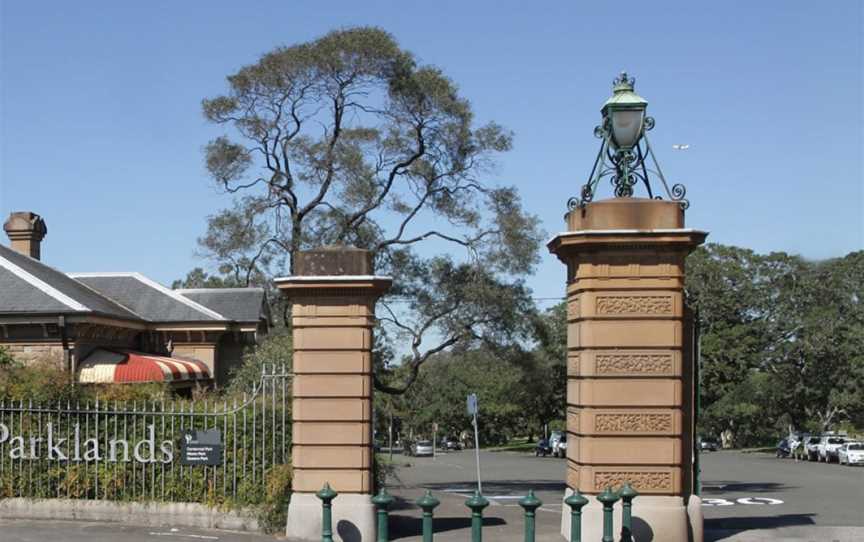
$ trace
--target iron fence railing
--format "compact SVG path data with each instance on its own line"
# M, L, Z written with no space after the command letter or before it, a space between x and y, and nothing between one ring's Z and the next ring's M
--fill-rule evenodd
M639 494L626 482L617 492L608 487L595 498L603 505L603 534L601 542L615 542L613 518L613 507L617 501L622 500L622 523L619 542L633 542L632 529L632 502ZM379 493L370 499L376 509L377 542L389 542L389 511L395 499L383 488ZM321 542L333 542L332 515L333 502L339 495L326 482L324 486L316 495L322 502L322 519ZM489 505L489 501L481 495L478 490L464 502L471 512L471 542L483 542L483 510ZM518 501L523 510L524 542L534 542L536 530L536 510L544 503L534 495L533 491L529 491L527 495ZM434 534L434 510L441 502L433 496L431 491L427 491L416 503L422 510L422 532L423 542L433 542ZM570 507L571 517L570 542L582 542L582 526L581 522L582 508L589 503L588 498L575 491L563 501Z
M249 393L229 399L172 400L166 401L110 401L40 404L27 400L0 402L0 497L59 498L113 500L158 500L170 502L199 502L213 504L238 499L248 503L260 500L266 479L273 468L290 463L290 374L285 366L269 365L263 368L260 380ZM193 432L218 433L219 460L191 464L182 457L183 440Z

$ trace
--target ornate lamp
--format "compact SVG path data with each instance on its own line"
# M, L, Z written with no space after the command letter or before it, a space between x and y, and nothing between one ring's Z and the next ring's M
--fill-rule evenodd
M641 181L645 187L649 198L664 199L659 195L654 196L649 179L649 172L661 181L667 197L671 200L678 201L685 210L690 204L685 198L686 190L682 184L675 184L670 189L664 177L645 133L654 127L654 119L646 115L647 101L634 91L635 79L623 72L613 82L613 94L602 107L602 124L595 128L594 133L602 142L588 181L582 188L579 198L572 198L567 202L570 209L582 207L593 200L599 182L604 178L609 178L616 197L632 197L635 185ZM649 168L645 160L650 157L654 169Z

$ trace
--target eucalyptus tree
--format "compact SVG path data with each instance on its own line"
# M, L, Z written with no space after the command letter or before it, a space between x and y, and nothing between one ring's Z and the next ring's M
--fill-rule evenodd
M209 218L207 234L198 240L201 250L225 272L246 281L280 272L291 274L298 250L329 245L353 245L373 251L377 272L393 275L396 287L383 302L383 322L389 337L405 339L408 363L407 381L399 385L379 379L379 387L399 393L416 377L417 367L432 355L459 344L519 340L522 329L517 312L531 310L528 291L517 277L531 271L537 260L540 237L537 218L524 212L516 189L492 184L483 179L493 171L497 155L511 149L513 135L494 122L478 125L469 102L439 68L421 64L386 32L375 28L351 28L332 32L311 42L274 49L228 77L228 92L202 102L206 119L224 128L224 133L206 144L205 165L219 187L235 197L233 206Z

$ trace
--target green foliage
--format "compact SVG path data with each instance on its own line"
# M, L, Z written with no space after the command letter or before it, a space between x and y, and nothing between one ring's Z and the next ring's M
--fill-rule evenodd
M284 531L287 520L288 507L290 502L293 477L293 471L290 464L275 465L270 469L267 476L265 499L258 509L258 516L259 524L266 533L276 534Z
M8 352L4 347L0 346L0 368L8 367L14 365L16 362L12 356Z
M686 291L688 302L697 309L701 332L701 386L703 414L702 430L714 434L730 430L736 444L744 446L763 444L792 428L822 432L845 420L861 424L864 402L864 252L851 253L843 258L814 262L783 253L760 255L744 249L719 245L707 245L689 256Z
M11 359L0 367L0 400L9 401L22 400L40 403L73 401L81 398L81 390L73 385L72 379L67 372L60 371L51 363L38 361L26 366Z
M188 272L184 279L175 280L170 287L174 289L216 288L222 288L237 287L241 286L240 282L231 277L222 277L208 274L202 267L197 267Z
M250 390L260 381L262 372L267 367L280 367L285 366L285 370L290 372L292 368L293 350L292 336L291 331L284 328L277 328L267 335L261 344L256 347L250 347L244 354L242 363L233 370L228 390L232 394L241 394Z
M416 438L431 438L434 422L439 426L439 437L464 434L473 441L473 427L471 419L466 412L466 396L476 392L480 404L479 425L481 444L487 446L504 443L514 436L529 433L538 426L529 407L530 393L523 384L526 371L521 367L486 350L473 350L436 356L421 368L416 383L401 397L387 397L391 404L378 403L378 411L388 413L391 408L401 421L401 436L406 437L412 430Z

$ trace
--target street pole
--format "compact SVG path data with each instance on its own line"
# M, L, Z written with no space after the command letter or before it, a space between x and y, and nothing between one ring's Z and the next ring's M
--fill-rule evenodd
M389 459L392 463L393 457L393 414L391 409L389 413Z
M482 488L480 468L479 447L480 449L477 415L477 409L475 409L473 419L474 428L475 436L475 453L477 476L477 485L479 494L482 495Z

